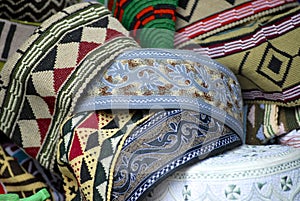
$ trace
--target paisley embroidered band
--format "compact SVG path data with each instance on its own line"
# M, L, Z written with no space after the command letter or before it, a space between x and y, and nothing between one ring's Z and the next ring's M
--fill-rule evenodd
M64 178L67 200L138 200L145 196L149 190L155 186L164 178L178 169L194 162L200 161L213 155L235 147L242 143L242 136L236 133L222 122L215 119L203 113L186 110L175 109L163 111L143 110L120 110L116 111L106 110L79 113L66 121L63 127L58 156L58 164Z
M224 118L227 124L238 133L242 133L242 125L238 123L242 118L242 102L239 84L233 73L225 67L213 61L203 57L191 51L154 49L137 49L124 52L117 58L112 65L98 75L92 82L87 85L87 88L78 101L75 112L109 109L115 110L118 109L168 109L179 108L202 112L222 121Z

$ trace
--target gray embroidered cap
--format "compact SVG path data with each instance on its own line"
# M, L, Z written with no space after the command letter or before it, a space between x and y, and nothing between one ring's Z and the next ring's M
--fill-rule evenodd
M75 112L110 109L184 109L201 112L211 116L226 124L241 136L243 135L242 122L242 98L239 84L233 73L227 68L212 60L191 51L159 49L137 49L126 51L118 56L112 65L102 72L89 84L76 105Z

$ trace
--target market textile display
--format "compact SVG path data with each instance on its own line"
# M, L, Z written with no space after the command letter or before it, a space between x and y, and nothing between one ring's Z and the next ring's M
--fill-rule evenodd
M170 201L193 200L205 200L209 201L220 200L241 200L245 201L262 200L270 200L274 201L285 200L295 201L300 199L300 149L296 149L291 147L278 145L257 146L251 145L245 145L215 157L212 157L202 162L177 171L166 179L160 184L154 188L144 201Z
M177 9L178 16L176 24L175 48L191 49L218 61L229 68L234 72L241 84L244 101L248 106L249 117L253 106L258 108L262 105L267 108L266 112L258 115L263 116L260 121L255 118L256 125L262 125L262 127L255 127L246 132L254 139L262 132L267 141L271 139L295 129L299 128L297 112L300 101L299 84L299 50L300 44L298 39L300 19L299 10L299 2L295 0L274 1L210 1L209 3L202 1L179 1L179 5ZM282 119L283 113L288 114L293 118L293 124L288 123ZM260 140L246 141L249 143L254 144Z
M299 150L300 144L299 75L299 3L295 0L238 0L234 1L222 0L118 1L89 0L81 4L79 0L37 1L5 1L0 6L0 171L0 193L17 193L20 198L28 198L43 189L49 192L52 200L213 200L221 198L225 200L251 200L256 199L279 200L299 200ZM249 144L265 144L266 146L241 145L245 142Z

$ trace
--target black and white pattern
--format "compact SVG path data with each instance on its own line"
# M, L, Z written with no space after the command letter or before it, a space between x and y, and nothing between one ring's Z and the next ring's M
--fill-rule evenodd
M9 19L15 19L24 21L35 22L41 22L58 12L67 7L79 2L79 0L25 0L27 1L21 0L2 0L0 6L0 18Z

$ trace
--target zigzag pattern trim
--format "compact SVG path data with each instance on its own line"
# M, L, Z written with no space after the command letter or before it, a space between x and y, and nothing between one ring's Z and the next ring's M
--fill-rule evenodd
M0 7L0 18L9 19L14 19L27 21L34 22L41 22L48 18L52 15L65 8L78 2L78 0L41 0L43 1L37 0L33 0L29 1L19 0L18 1L12 0L5 0L1 2Z

